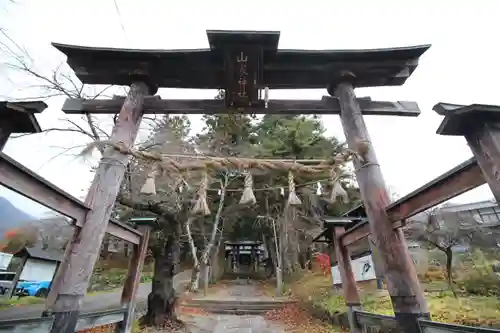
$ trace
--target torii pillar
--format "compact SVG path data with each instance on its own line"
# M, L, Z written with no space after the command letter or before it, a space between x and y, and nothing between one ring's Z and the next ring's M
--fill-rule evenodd
M86 293L89 280L97 260L108 222L110 218L124 175L129 156L111 147L107 147L103 154L86 198L85 203L92 208L87 214L83 226L76 231L71 241L66 248L65 261L62 265L61 272L57 277L58 290L52 310L55 318L50 333L74 333L81 307L81 303ZM121 144L126 147L131 147L135 141L143 115L144 98L152 89L145 83L139 81L131 84L130 89L119 114L111 135L110 141L116 144Z
M361 110L355 95L353 83L357 80L351 73L343 73L337 83L327 88L330 94L338 98L341 110L341 121L349 148L359 153L360 158L355 158L353 162L355 169L356 178L358 182L362 199L369 222L371 235L376 247L380 254L379 263L386 279L396 319L400 328L405 332L410 333L418 332L418 318L430 319L430 315L425 298L402 231L398 228L394 230L393 224L389 219L385 209L390 202L383 175L367 130Z
M437 131L437 135L464 136L478 164L481 169L482 173L492 192L496 201L500 204L500 106L474 104L468 106L440 103L435 105L433 109L439 114L445 116Z

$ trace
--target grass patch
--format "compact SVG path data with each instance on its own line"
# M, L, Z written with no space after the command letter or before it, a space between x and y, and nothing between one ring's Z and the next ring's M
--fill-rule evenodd
M108 269L104 269L96 271L94 273L91 277L89 285L88 292L92 294L102 292L114 290L123 287L127 274L127 269L115 268ZM140 282L142 283L151 282L153 278L153 272L149 270L143 270Z
M500 328L500 298L493 296L460 296L457 298L453 297L452 293L447 291L439 292L427 292L426 297L432 318L432 320L440 322L474 326ZM331 282L331 278L320 273L307 273L301 277L287 285L287 292L292 294L300 300L313 303L315 305L327 310L330 314L341 313L347 311L345 305L341 289L334 292ZM363 307L366 311L380 314L393 315L392 305L387 291L381 291L371 288L360 289Z
M5 297L1 298L0 299L0 308L2 309L4 308L17 307L36 304L43 304L46 300L43 298L29 296L21 297L16 297L18 296L10 298L10 299Z

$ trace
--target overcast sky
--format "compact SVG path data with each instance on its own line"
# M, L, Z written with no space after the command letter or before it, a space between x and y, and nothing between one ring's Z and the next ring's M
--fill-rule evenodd
M431 48L421 59L420 65L403 87L358 89L357 96L370 96L376 100L411 100L419 103L422 113L418 118L365 117L387 183L397 194L404 195L443 173L471 156L470 150L462 137L444 137L434 134L442 118L430 110L436 102L500 104L499 84L496 78L500 77L500 46L494 35L500 30L500 1L426 0L352 1L266 1L254 0L250 2L185 0L181 1L125 0L17 0L17 4L8 4L0 13L0 24L18 43L27 48L39 67L49 71L65 59L50 45L51 41L78 45L152 49L201 48L208 47L205 30L210 29L241 30L281 30L279 48L308 49L338 49L377 48L432 44ZM7 144L5 152L60 187L78 197L84 196L92 177L89 171L89 164L70 156L53 157L65 148L86 143L82 136L54 132L12 140ZM49 108L38 118L42 128L62 126L60 109L63 99L48 100ZM22 95L22 77L10 74L7 80L3 67L0 71L0 95L9 97ZM163 89L159 91L163 98L213 98L215 91ZM326 90L271 91L270 98L320 99ZM453 200L458 203L491 199L492 195L486 185ZM326 116L322 119L330 134L344 139L338 116ZM35 215L42 210L31 204L26 204L3 189L0 193ZM200 130L203 126L199 117L193 117L193 129Z

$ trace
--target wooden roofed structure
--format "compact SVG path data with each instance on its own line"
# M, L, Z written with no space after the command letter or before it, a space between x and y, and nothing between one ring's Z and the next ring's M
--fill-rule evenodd
M345 228L346 232L358 227L368 222L366 218L348 217L330 217L326 216L322 218L323 222L323 231L313 239L313 242L327 243L331 246L334 246L334 242L339 241L333 237L335 227L340 227ZM349 246L350 259L353 260L367 255L371 253L370 245L368 239L369 238L364 238ZM336 265L338 260L334 251L330 252L332 266Z
M201 114L235 110L245 113L261 114L265 113L288 114L340 114L340 106L337 98L326 96L319 100L269 100L263 92L267 89L301 89L328 88L329 94L346 72L356 73L356 87L391 86L403 84L417 66L419 57L428 49L429 45L399 48L364 50L278 50L279 32L245 31L206 31L210 48L186 50L138 50L86 47L53 43L55 47L67 56L67 61L79 79L86 84L128 85L139 79L147 83L151 94L155 94L158 88L180 88L221 89L225 91L224 100L162 100L158 98L145 98L144 113L170 113ZM415 102L383 102L373 101L369 98L361 98L357 101L362 104L364 114L383 115L418 116L420 110ZM73 100L66 101L62 111L67 113L118 113L124 100Z
M0 122L2 125L0 128L0 151L4 147L10 135L14 133L37 133L42 131L35 115L44 111L48 106L42 101L28 101L20 102L0 101Z
M207 35L210 48L203 49L179 50L144 50L86 47L53 43L53 46L66 55L68 63L82 82L88 84L131 85L135 76L147 76L150 82L159 87L167 88L225 89L239 62L248 57L249 80L256 80L250 89L322 89L330 85L334 85L341 80L340 72L348 70L357 74L356 87L395 86L402 85L417 67L419 58L431 45L383 49L361 50L299 50L278 48L280 31L222 31L208 30ZM243 58L238 60L242 52Z

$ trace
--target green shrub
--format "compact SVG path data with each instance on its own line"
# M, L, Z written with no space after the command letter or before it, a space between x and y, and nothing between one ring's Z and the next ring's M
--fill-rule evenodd
M500 276L494 272L490 264L486 259L483 253L478 250L474 250L471 255L473 267L469 273L462 276L457 283L464 292L471 295L486 296L500 296Z
M110 269L95 271L91 278L88 290L90 292L99 291L112 290L123 286L126 276L127 271L122 269L113 268Z
M489 274L482 274L479 272L475 272L465 277L457 283L462 290L468 294L482 296L500 296L500 279L495 273Z

